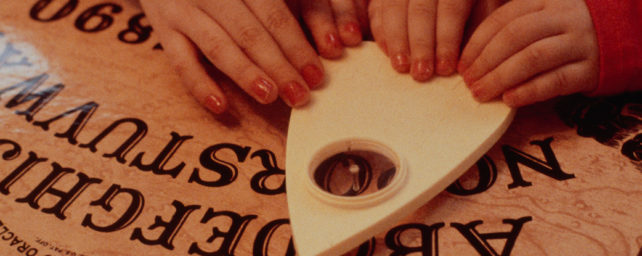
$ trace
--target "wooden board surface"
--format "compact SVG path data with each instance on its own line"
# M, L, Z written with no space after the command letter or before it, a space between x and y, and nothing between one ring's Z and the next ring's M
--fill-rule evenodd
M224 83L233 103L230 114L215 118L202 109L180 85L162 52L154 49L158 41L152 32L148 39L140 28L138 34L128 32L129 24L148 25L134 1L81 1L67 12L55 13L67 3L75 3L67 0L42 1L31 0L0 2L0 243L0 255L202 255L215 251L238 255L292 255L284 181L285 148L289 111L282 103L265 106L255 104L231 83ZM640 255L642 244L642 94L596 99L572 96L520 109L504 137L471 169L458 182L387 231L382 232L349 255L382 255L422 252L427 255L476 255L480 253L522 255ZM84 22L81 14L97 10L114 18L113 22L94 32L86 32L98 24L97 20Z

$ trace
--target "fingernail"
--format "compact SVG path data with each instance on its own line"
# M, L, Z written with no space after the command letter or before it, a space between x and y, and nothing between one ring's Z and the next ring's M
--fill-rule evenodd
M437 62L436 72L440 75L449 75L453 73L454 71L454 63L448 60L447 60L442 59Z
M301 71L301 73L304 79L310 88L316 88L320 85L323 80L324 75L320 68L319 68L315 65L309 64L304 67Z
M275 87L272 83L265 79L261 78L259 78L253 82L253 87L252 85L251 89L258 100L262 103L267 104L265 103L269 103L273 100L272 91L273 93Z
M216 114L220 114L224 112L225 112L225 108L221 99L213 95L209 95L211 96L207 96L204 102L206 108L210 111Z
M358 36L361 37L362 35L361 29L359 24L354 22L349 22L343 26L343 30L347 32Z
M411 73L414 79L421 82L426 81L431 77L432 73L432 69L429 62L426 60L421 60L414 62L411 68Z
M391 62L394 69L401 73L406 73L409 71L410 67L409 59L407 54L400 53L392 57Z
M292 81L284 86L282 89L282 93L287 104L293 107L302 105L307 102L308 98L308 93L305 87L296 81Z
M343 50L342 44L339 37L336 33L330 33L325 36L325 43L320 44L318 50L319 50L319 54L325 58L333 59L341 57L343 53L342 48Z
M334 48L341 48L342 45L341 44L339 37L336 33L328 33L326 36L326 41L328 45Z

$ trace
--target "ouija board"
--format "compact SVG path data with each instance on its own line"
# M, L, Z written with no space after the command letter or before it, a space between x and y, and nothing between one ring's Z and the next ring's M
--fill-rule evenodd
M215 70L211 72L231 99L231 111L219 117L207 113L180 84L136 1L29 0L0 2L0 187L0 255L295 255L289 224L284 181L285 144L290 110L282 103L258 105ZM590 99L578 94L518 109L512 125L498 143L463 176L442 193L390 229L357 246L347 255L642 255L642 93Z

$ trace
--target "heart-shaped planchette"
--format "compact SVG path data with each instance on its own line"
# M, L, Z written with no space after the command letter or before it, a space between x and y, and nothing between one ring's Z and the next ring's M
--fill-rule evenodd
M367 42L356 48L349 49L341 60L323 62L329 77L325 88L314 92L314 101L305 107L292 110L290 119L286 151L286 187L291 226L297 252L301 255L341 255L388 228L427 202L454 181L479 159L501 136L512 120L515 111L501 102L479 103L473 99L460 76L436 77L425 83L417 83L408 75L400 75L390 67L388 59L374 43Z

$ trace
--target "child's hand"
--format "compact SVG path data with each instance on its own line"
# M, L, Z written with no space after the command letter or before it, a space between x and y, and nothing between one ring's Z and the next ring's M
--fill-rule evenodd
M320 56L327 58L337 58L341 56L343 51L343 46L356 46L362 42L363 35L367 33L368 26L367 13L366 8L367 0L288 0L288 4L293 8L295 13L299 14L306 24L315 43Z
M474 96L481 101L487 101L502 95L503 101L510 106L521 106L563 95L579 92L589 92L597 88L599 52L591 17L583 0L514 0L499 8L486 19L482 23L473 34L462 54L458 69L462 73Z
M227 75L247 93L259 102L265 104L272 102L279 96L290 106L301 106L309 100L309 89L320 85L323 79L322 65L314 50L308 43L297 21L283 1L227 1L181 0L140 0L141 4L160 39L165 51L183 81L198 101L214 113L223 113L227 107L227 100L218 86L207 73L200 59L202 53L213 65Z
M374 39L388 56L390 56L392 65L398 72L405 73L409 72L415 80L422 81L428 80L435 73L441 75L450 75L455 71L458 58L464 30L474 1L468 0L449 0L445 1L427 0L371 0L368 10L370 16L371 28Z

